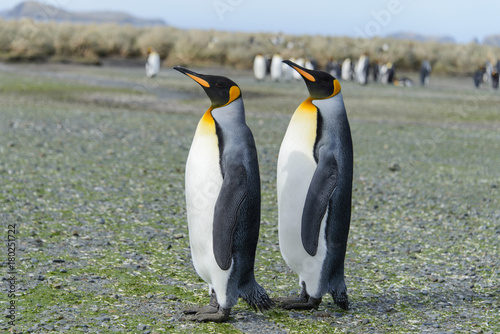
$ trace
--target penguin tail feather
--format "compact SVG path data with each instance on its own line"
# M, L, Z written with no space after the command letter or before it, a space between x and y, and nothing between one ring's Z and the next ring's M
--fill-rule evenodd
M241 297L256 311L259 310L262 312L271 309L275 304L269 297L264 289L258 283L254 282L254 283L244 290Z

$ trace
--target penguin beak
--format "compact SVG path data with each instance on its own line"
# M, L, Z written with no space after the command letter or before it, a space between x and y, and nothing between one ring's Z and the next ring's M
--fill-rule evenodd
M199 74L195 72L179 66L175 66L174 69L186 75L195 81L203 87L208 88L210 88L210 84L207 81L202 78L205 75Z
M285 60L282 62L290 66L296 70L303 78L311 82L315 82L316 80L313 75L309 72L309 70L296 64L289 60Z

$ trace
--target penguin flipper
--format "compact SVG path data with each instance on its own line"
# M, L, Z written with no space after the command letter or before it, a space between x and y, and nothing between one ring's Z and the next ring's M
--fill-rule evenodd
M216 261L219 267L223 270L227 270L231 267L233 238L238 217L237 217L240 206L247 195L247 178L246 169L242 165L227 167L219 194L215 205L213 229L213 249Z
M320 148L317 167L313 176L307 193L302 216L301 231L302 244L307 253L312 256L316 254L318 245L321 223L327 210L330 199L337 183L338 167L336 160L333 154L325 153Z

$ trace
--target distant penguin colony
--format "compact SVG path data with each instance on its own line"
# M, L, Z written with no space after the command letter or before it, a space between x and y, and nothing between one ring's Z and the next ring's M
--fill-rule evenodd
M309 96L296 110L289 124L279 152L277 171L279 234L280 250L288 266L299 275L302 291L299 297L281 298L276 299L284 309L312 309L318 307L324 294L330 293L336 303L343 309L349 309L349 304L344 276L344 262L350 223L353 168L353 155L350 129L338 80L326 72L309 70L290 61L284 61L295 69L303 78L309 91Z
M150 78L154 77L159 74L160 68L160 57L158 53L151 48L148 48L148 56L147 61L145 66L146 72L147 77Z
M193 263L197 273L208 285L211 299L208 306L184 311L195 321L223 322L229 319L230 309L237 303L239 296L255 309L266 310L272 307L273 303L265 291L256 281L254 275L254 263L260 225L260 207L261 203L259 170L256 147L253 136L245 121L245 114L241 91L237 84L225 77L199 74L182 67L175 67L176 70L188 76L202 86L211 101L211 105L199 122L193 140L186 163L185 185L187 214L190 244Z

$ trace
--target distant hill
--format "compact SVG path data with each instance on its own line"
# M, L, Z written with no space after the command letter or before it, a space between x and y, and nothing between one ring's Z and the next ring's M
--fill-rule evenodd
M44 4L34 1L28 1L21 3L9 10L0 11L0 18L8 20L18 20L22 18L31 18L35 20L46 21L82 23L106 23L129 24L136 26L162 26L166 24L162 19L144 19L138 18L123 12L106 11L84 12L71 12L49 5Z
M449 43L456 43L455 39L453 37L449 36L431 36L410 32L397 32L399 33L395 33L387 35L388 38L390 38L402 40L408 40L424 42L428 42Z
M493 46L500 47L500 35L492 35L484 38L483 43L483 44Z

